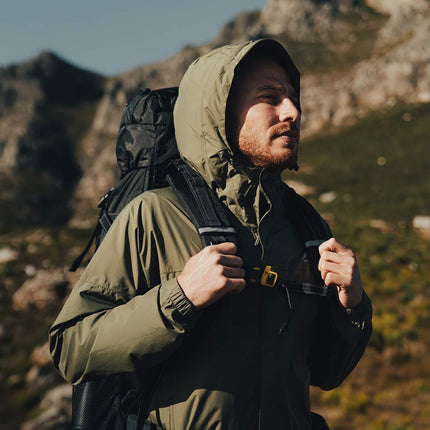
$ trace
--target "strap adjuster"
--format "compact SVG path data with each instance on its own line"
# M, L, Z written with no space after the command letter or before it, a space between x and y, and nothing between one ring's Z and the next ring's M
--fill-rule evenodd
M259 282L261 284L260 285L269 287L273 288L276 284L278 277L278 273L272 270L272 266L266 265L263 270L263 267L253 267L252 269L257 272L258 272L259 279L253 279L255 278L251 279L255 282Z

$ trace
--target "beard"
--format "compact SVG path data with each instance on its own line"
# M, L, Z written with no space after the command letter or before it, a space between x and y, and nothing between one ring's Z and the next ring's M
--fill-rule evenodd
M263 139L261 135L253 129L241 130L237 138L239 153L239 157L246 165L261 168L267 168L283 170L285 169L298 170L298 153L299 131L295 123L287 122L288 123L277 124L271 127L268 139ZM295 142L290 142L286 145L284 144L277 150L279 144L275 140L286 133L292 134L297 136Z

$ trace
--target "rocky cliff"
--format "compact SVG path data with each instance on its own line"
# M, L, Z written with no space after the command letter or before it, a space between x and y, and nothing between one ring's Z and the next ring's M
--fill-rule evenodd
M92 152L98 156L92 160L87 160L95 169L85 173L77 188L76 197L82 201L100 196L115 177L113 147L121 113L128 97L138 88L177 85L187 66L193 59L212 48L228 42L268 36L278 38L288 47L302 70L302 104L304 112L303 123L304 137L317 133L323 129L334 129L340 126L350 124L372 111L386 108L399 103L420 103L430 101L430 52L428 48L429 32L429 4L428 0L376 1L356 1L338 2L302 0L270 0L260 13L241 14L232 22L226 25L214 42L204 46L187 47L172 58L161 63L145 66L121 75L109 82L94 119L91 129L83 141L85 146L97 148Z
M15 184L16 191L2 191L5 202L11 199L11 193L25 195L29 208L25 213L36 223L48 217L46 210L39 213L42 207L49 207L49 221L64 221L67 211L55 209L55 201L65 208L73 192L74 222L81 223L94 213L94 204L115 181L117 175L114 148L119 121L127 99L139 88L147 86L152 88L177 85L187 67L196 57L221 44L265 36L277 38L287 46L302 71L303 137L351 123L373 111L400 103L421 103L430 101L429 0L350 0L346 1L296 0L269 0L262 11L240 14L223 28L213 42L203 46L188 46L173 57L159 63L142 66L103 82L102 78L75 68L52 54L45 53L27 63L0 69L0 163L3 181ZM21 179L22 184L16 185L22 171L32 178L38 177L37 172L43 172L36 183Z
M28 62L0 69L0 175L1 211L0 230L15 223L46 224L66 222L70 214L69 203L77 182L82 174L77 155L77 146L92 118L95 105L103 94L103 78L93 73L81 70L71 65L54 54L45 52Z

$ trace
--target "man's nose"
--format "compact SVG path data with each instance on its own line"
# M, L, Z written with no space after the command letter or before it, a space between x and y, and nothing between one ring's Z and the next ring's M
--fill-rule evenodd
M292 100L288 98L284 98L279 106L279 120L282 122L291 121L296 122L300 117L300 113L298 109L292 101Z

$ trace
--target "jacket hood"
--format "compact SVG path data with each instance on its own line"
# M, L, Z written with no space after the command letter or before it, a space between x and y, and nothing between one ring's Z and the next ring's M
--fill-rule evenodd
M178 148L182 158L203 176L208 184L243 224L256 223L254 217L247 213L245 208L249 206L249 201L254 201L256 193L256 172L251 169L240 166L235 162L234 155L227 141L225 122L227 100L237 65L248 55L258 49L275 57L285 68L289 74L293 86L298 96L300 95L300 75L290 56L280 43L272 39L261 39L253 41L220 47L195 60L186 71L179 87L179 95L175 105L174 114L175 131Z

